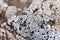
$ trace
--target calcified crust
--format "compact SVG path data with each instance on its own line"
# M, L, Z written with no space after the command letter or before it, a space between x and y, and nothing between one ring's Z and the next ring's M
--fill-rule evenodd
M59 27L60 29L59 25L60 27L60 0L0 0L0 40L60 40L60 32Z

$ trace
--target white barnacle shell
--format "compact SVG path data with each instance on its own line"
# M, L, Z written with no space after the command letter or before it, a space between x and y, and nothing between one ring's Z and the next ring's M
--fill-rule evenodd
M5 9L9 6L8 5L7 3L2 3L1 8L3 10L7 10Z
M20 0L21 3L26 3L28 1L26 0Z
M11 18L13 16L17 13L17 7L15 6L9 6L7 9L6 13L5 14L7 18Z
M0 0L0 6L3 4L4 0Z
M30 9L24 8L23 13L24 11L27 15L31 16L33 13L34 12Z
M8 4L6 3L4 3L0 6L4 7L8 7Z

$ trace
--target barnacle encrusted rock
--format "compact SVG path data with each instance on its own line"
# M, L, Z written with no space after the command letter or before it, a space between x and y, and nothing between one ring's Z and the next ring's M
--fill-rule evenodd
M23 11L21 8L17 8L19 7L12 5L14 6L10 5L12 6L8 6L8 4L5 4L4 3L2 0L1 0L2 2L0 4L2 4L2 3L5 5L0 6L2 7L2 9L6 8L5 16L7 17L7 22L1 23L0 24L1 27L0 28L1 29L0 32L1 35L0 36L1 36L0 39L3 40L3 39L10 40L8 39L13 40L60 40L60 33L58 28L60 27L56 24L60 22L60 2L59 4L60 1L58 0L32 0L31 5L30 3L29 7L23 7ZM19 2L23 2L20 4L23 4L29 1L27 0L19 0ZM18 15L19 14L21 15Z

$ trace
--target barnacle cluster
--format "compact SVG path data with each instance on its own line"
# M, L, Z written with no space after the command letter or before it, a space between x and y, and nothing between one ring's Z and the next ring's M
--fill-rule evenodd
M19 7L12 5L13 6L10 5L9 7L8 3L5 3L4 0L0 0L0 4L1 8L0 6L0 12L1 12L3 11L5 15L7 21L2 23L0 21L0 31L1 37L0 35L0 40L60 40L60 33L58 28L59 28L57 25L57 23L60 23L60 0L32 0L31 4L27 7L26 6L22 9L23 8L17 8ZM25 4L27 2L28 4L28 1L31 1L29 0L20 0L18 1L22 4ZM12 37L9 36L12 35ZM0 13L1 15L2 13Z

